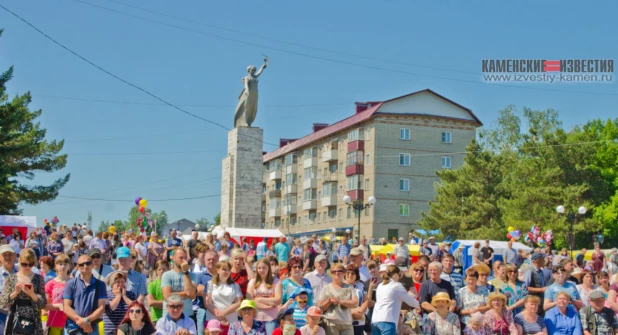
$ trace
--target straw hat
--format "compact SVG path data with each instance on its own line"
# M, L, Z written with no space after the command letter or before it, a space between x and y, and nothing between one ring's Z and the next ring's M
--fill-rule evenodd
M441 300L443 301L447 301L447 303L450 303L451 301L450 296L445 292L438 292L432 299L432 305L436 306L435 305L436 302Z

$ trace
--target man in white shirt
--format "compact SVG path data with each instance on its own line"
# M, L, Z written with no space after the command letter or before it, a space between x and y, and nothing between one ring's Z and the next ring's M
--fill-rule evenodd
M332 278L326 274L327 259L325 255L319 254L315 259L314 266L315 264L315 270L305 275L304 278L308 280L311 285L313 292L314 296L318 297L323 287L328 284L332 282Z
M403 237L399 237L398 245L394 248L394 253L396 261L399 266L403 266L405 267L409 266L410 262L410 252L407 246Z
M362 243L357 247L361 250L363 258L363 261L370 259L371 254L371 250L369 245L367 245L366 237L364 236L363 236L360 241Z
M360 278L361 282L365 282L371 278L371 275L367 267L363 263L363 254L361 249L359 248L355 248L351 249L350 254L349 253L351 263L355 265L359 270Z
M428 248L430 248L432 251L431 255L429 256L431 261L439 260L439 252L440 248L438 244L435 243L435 239L432 235L429 239Z
M166 305L167 313L156 322L156 335L167 335L171 334L178 335L188 335L197 334L197 331L195 323L189 316L183 313L183 300L181 296L175 293L169 296L166 300Z

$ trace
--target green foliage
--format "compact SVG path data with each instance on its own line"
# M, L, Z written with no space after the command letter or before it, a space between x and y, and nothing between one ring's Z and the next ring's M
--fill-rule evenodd
M6 84L13 76L13 68L11 67L0 75L0 214L18 215L22 212L19 208L20 203L25 203L34 205L54 200L58 195L60 189L66 185L70 178L70 174L63 176L47 186L25 183L34 180L37 172L53 172L63 169L67 162L67 155L58 153L63 149L64 141L46 141L46 131L36 120L41 114L42 110L30 111L28 107L31 101L31 96L29 92L22 95L17 95L10 101L6 90Z
M439 178L436 200L431 202L429 213L424 213L419 224L423 229L440 229L444 235L456 238L506 240L507 227L512 226L522 231L522 236L534 225L540 226L544 232L550 228L554 235L554 247L567 247L566 238L571 225L565 215L556 214L556 206L563 205L570 212L576 212L578 207L583 205L588 209L587 214L577 219L574 229L576 244L589 247L593 233L600 229L604 232L606 243L611 244L618 242L618 120L594 120L568 131L563 129L558 113L551 109L538 111L527 108L518 111L512 105L499 112L498 119L493 127L480 131L478 144L475 140L468 146L464 164L459 170L444 170L436 172Z
M217 226L220 225L221 221L221 213L219 213L213 218L214 224L213 226Z

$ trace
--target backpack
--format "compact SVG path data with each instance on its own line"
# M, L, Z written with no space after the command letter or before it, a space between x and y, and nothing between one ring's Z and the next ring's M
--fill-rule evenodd
M585 314L587 322L588 330L591 334L596 334L596 318L593 318L592 311L592 307L590 306L584 306L583 310ZM614 319L616 315L614 311L604 306L601 313L605 313L608 324L611 325L614 323Z

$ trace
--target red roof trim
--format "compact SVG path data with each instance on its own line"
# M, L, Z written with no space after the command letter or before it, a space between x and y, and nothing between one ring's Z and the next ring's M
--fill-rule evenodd
M365 121L371 118L383 103L379 103L364 111L342 120L316 132L308 135L298 140L265 155L263 155L263 161L266 162L286 154L315 141L332 135Z
M404 98L421 93L427 92L431 93L440 98L458 107L463 109L469 113L478 124L482 126L483 124L476 116L472 111L472 110L461 105L427 88L427 89L422 90L398 97L384 101L384 103Z

